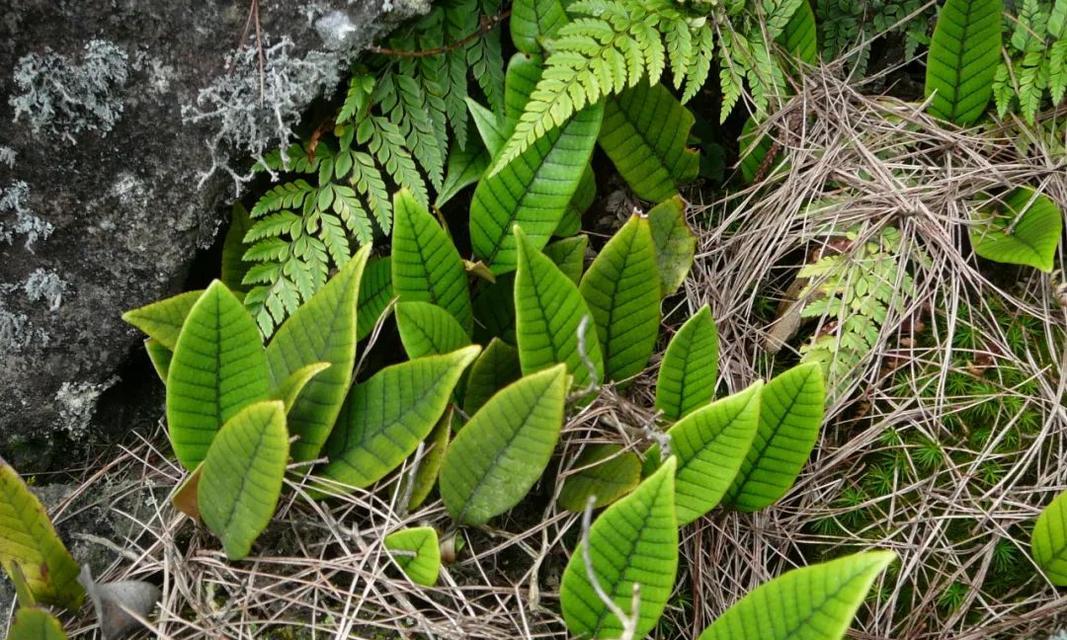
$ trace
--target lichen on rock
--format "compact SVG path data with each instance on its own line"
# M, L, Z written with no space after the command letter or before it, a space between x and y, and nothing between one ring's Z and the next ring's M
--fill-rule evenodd
M64 382L56 394L55 399L58 406L60 417L62 421L61 428L68 432L74 441L83 441L96 408L97 402L101 394L114 383L114 379L101 384L86 382L80 382L76 383Z
M56 311L61 307L63 295L67 292L67 284L57 273L39 268L32 272L23 284L23 289L27 297L31 302L46 301L50 311Z
M8 99L15 112L14 119L18 122L24 114L35 134L43 132L75 143L78 134L85 130L98 131L105 136L120 118L123 108L121 92L128 78L127 54L119 47L107 40L93 39L86 44L80 61L75 61L46 47L43 53L32 53L21 57L15 68L13 78L19 92Z
M25 181L16 181L7 187L0 189L0 241L9 244L13 244L17 235L25 238L24 247L32 252L33 246L36 242L45 240L50 236L54 229L51 224L37 216L28 206L29 186Z

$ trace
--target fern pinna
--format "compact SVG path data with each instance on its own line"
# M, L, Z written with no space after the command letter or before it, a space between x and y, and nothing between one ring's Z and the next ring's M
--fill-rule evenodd
M1011 33L1006 42L1007 58L997 67L993 81L993 94L998 113L1002 117L1010 111L1016 110L1032 125L1046 95L1054 106L1062 103L1067 95L1067 0L1023 0L1016 4L1018 14L1012 21Z
M492 108L503 110L503 68L499 29L488 28L499 22L500 3L495 0L452 0L434 8L429 14L389 40L351 77L343 103L328 133L312 141L270 154L254 169L274 175L284 172L289 178L263 194L251 210L252 225L244 237L243 261L251 264L242 283L251 287L244 299L265 336L324 284L331 267L346 263L354 247L370 243L376 234L390 234L392 218L391 192L404 187L425 207L431 189L439 194L444 189L449 155L480 150L476 136L469 136L467 100L473 79Z

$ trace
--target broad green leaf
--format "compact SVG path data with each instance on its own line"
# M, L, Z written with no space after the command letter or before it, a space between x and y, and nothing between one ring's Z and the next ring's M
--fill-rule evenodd
M166 387L166 406L169 437L178 460L188 470L195 468L204 458L218 430L239 411L250 404L267 398L272 390L267 358L256 323L240 301L219 281L214 281L192 307L177 341L169 369Z
M674 197L658 204L647 213L655 246L660 279L661 296L665 297L677 291L687 276L693 264L696 246L696 239L685 219L686 206L680 197Z
M400 190L394 198L394 221L391 270L394 291L400 302L426 302L437 305L450 313L469 334L472 324L472 314L466 273L460 256L448 234L431 214L405 190Z
M220 280L233 292L245 292L247 288L242 282L253 263L246 262L242 258L250 246L244 243L244 238L253 224L247 209L238 201L232 207L230 224L224 240L222 251Z
M730 608L699 636L699 640L822 640L842 640L856 613L878 575L895 559L895 553L878 551L855 554L827 562L790 571L758 587Z
M655 247L648 218L634 215L608 242L594 260L581 280L580 291L592 312L601 346L606 378L614 380L624 380L642 372L654 349L660 321L660 286Z
M814 12L809 0L802 0L779 36L778 41L786 50L798 59L808 64L816 64L818 57L817 28Z
M675 513L674 488L675 460L671 458L627 496L607 508L592 525L588 533L588 550L592 571L603 589L623 612L632 616L634 583L639 586L639 598L635 638L643 638L655 627L669 599L676 576L678 561L678 531ZM622 624L598 596L589 578L583 540L572 555L563 575L560 592L563 617L570 632L577 637L611 639L620 638Z
M445 453L449 445L454 419L455 411L450 407L434 428L428 440L427 448L423 453L413 478L409 501L407 507L410 511L422 505L429 496L436 484Z
M468 142L465 149L453 144L449 152L444 182L434 202L434 207L439 209L461 192L464 188L477 182L488 167L489 155L483 147L473 142Z
M286 412L291 411L306 385L317 375L330 367L330 363L323 362L306 365L290 374L274 392L274 399L283 401Z
M270 522L280 496L289 450L284 404L279 401L267 401L248 406L226 423L215 438L204 461L197 487L197 502L203 523L222 541L226 556L232 561L247 557L253 543Z
M677 187L695 178L699 168L699 153L686 147L689 133L695 118L667 89L658 83L652 86L645 81L606 100L603 125L600 132L599 143L632 190L641 199L658 202L677 194Z
M66 640L67 637L59 621L46 610L41 608L23 606L16 611L7 640Z
M391 271L391 260L389 256L370 258L365 267L359 287L359 291L357 307L357 340L361 341L369 336L388 306L393 297L393 291Z
M559 237L566 237L573 236L581 231L583 214L589 209L596 197L596 184L595 175L589 163L583 172L577 189L554 232L553 235Z
M171 361L173 357L173 352L165 347L154 338L147 338L144 342L145 350L154 369L161 380L165 383L167 378Z
M505 83L505 108L503 116L500 120L501 132L503 136L499 146L492 148L493 156L511 134L522 115L533 91L542 76L543 70L543 60L538 50L525 53L516 53L509 60L506 72ZM549 0L541 4L548 5L559 0ZM518 6L513 4L513 13Z
M474 313L476 319L474 332L475 342L484 343L496 337L511 344L516 344L514 291L515 273L497 276L495 283L483 282L480 290L473 303Z
M124 313L121 319L142 331L168 349L173 351L186 318L193 306L203 293L203 289L183 293Z
M817 363L800 364L777 376L764 386L760 400L759 427L752 445L729 491L729 500L736 509L747 512L756 511L772 504L788 492L807 460L816 442L823 419L825 394L822 370Z
M267 357L275 384L279 384L297 370L310 364L328 361L330 368L315 376L307 385L288 415L289 434L299 437L291 446L292 459L299 462L316 459L334 425L349 388L356 357L357 305L361 277L371 249L369 244L360 249L324 287L287 319L267 347Z
M517 349L497 338L493 338L480 356L472 365L466 384L463 406L463 410L469 415L474 415L498 390L522 377Z
M1053 270L1056 251L1062 232L1064 214L1054 202L1045 195L1038 194L1028 187L1020 187L1011 192L1004 200L1004 207L982 209L978 212L984 224L970 228L970 237L975 253L987 259L1002 263L1030 266L1047 273Z
M366 381L353 386L325 450L329 463L319 472L322 477L356 488L369 486L392 471L417 449L444 413L454 389L466 367L476 358L481 348L470 346L442 355L430 355L384 368Z
M1056 586L1067 586L1067 491L1057 497L1042 511L1034 527L1031 543L1031 550L1035 562L1049 580Z
M564 415L567 376L565 368L561 365L522 378L494 395L470 420L457 435L448 450L440 473L439 487L446 508L456 521L463 524L479 525L517 505L540 477L550 459L558 439Z
M589 238L583 234L569 238L565 238L551 243L544 248L543 253L559 267L562 272L576 284L580 282L584 267L584 259Z
M428 355L438 355L451 352L470 344L470 339L467 333L449 313L440 307L426 302L401 302L396 305L395 314L398 328L404 348L409 358L413 359Z
M531 245L537 248L543 247L557 227L567 207L578 188L582 173L590 158L603 115L603 107L598 103L579 112L564 125L546 133L521 154L492 175L485 175L476 187L470 211L470 231L473 250L497 275L515 270L518 257L512 230L518 224L528 234Z
M529 54L540 53L542 43L555 37L557 31L568 19L560 0L516 0L512 6L512 14L510 20L511 38L517 50Z
M524 373L529 374L559 363L566 364L576 386L583 387L592 382L599 383L603 378L603 358L593 315L575 284L548 258L531 243L520 229L516 228L519 259L515 282L514 295L516 314L516 336L521 366ZM588 318L584 327L584 335L579 335L584 318ZM579 346L585 346L584 358Z
M506 124L491 111L470 98L466 98L466 102L482 141L490 156L494 155L503 145L507 138Z
M718 334L709 306L705 305L684 323L669 343L660 366L656 387L656 407L668 420L675 421L710 402L714 396L718 370Z
M440 546L436 530L428 525L395 531L384 538L384 545L390 552L390 556L408 577L413 582L419 585L431 587L436 584L441 567Z
M993 79L1000 56L1002 37L1001 32L1003 0L948 0L941 9L930 44L927 62L925 96L930 99L928 110L935 117L961 125L969 125L976 121L984 112L993 92Z
M680 420L668 431L671 453L677 457L676 488L676 506L679 525L685 525L701 517L717 506L732 484L750 448L759 424L760 400L762 382L756 382L743 391L700 408Z
M595 497L593 508L601 508L614 502L634 489L641 480L641 461L633 451L624 451L620 444L606 443L588 446L574 463L575 472L567 477L560 491L558 502L561 507L570 511L581 513L585 510L590 496Z
M77 580L79 567L59 538L43 506L14 469L0 458L0 564L13 579L16 571L36 602L58 605L76 611L84 598L84 590Z

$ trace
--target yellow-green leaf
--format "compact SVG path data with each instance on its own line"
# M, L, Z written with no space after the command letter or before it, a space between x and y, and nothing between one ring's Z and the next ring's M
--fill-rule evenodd
M395 531L385 537L384 544L392 559L414 583L424 586L431 587L436 584L441 566L440 545L437 533L433 527L423 526Z
M451 352L470 344L469 335L457 321L446 310L427 302L401 302L396 305L395 314L398 328L403 346L409 358L415 359L427 355L438 355Z
M1067 492L1064 492L1052 501L1042 512L1038 518L1034 528L1031 543L1031 550L1035 562L1053 584L1059 586L1067 586Z
M123 313L122 319L140 330L171 351L175 349L178 337L186 318L193 306L203 293L203 290L193 290Z
M718 340L717 329L708 306L704 305L700 310L686 321L669 343L660 366L656 387L656 407L669 420L674 421L682 418L694 410L709 403L714 396L718 367Z
M8 638L8 640L66 640L66 636L59 621L46 610L41 608L23 606L15 614Z
M574 463L575 472L567 477L560 492L558 500L560 506L567 510L580 513L585 510L590 496L595 498L593 508L599 508L609 505L635 488L641 480L641 462L635 453L623 450L621 445L610 443L588 446Z
M682 285L692 266L696 248L696 239L685 219L686 206L679 196L667 200L652 208L648 213L652 236L655 245L657 262L659 269L661 296L665 297L674 293Z
M970 238L976 254L997 262L1030 266L1047 273L1052 272L1057 248L1062 234L1064 213L1050 198L1027 187L1020 187L1004 197L1004 210L998 211L990 207L978 211L982 225L970 227Z

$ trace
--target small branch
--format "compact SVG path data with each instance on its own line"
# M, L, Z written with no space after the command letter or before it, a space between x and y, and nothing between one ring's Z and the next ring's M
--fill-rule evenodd
M478 30L449 45L416 51L410 51L394 49L374 45L367 47L369 51L382 55L397 57L416 58L429 57L443 54L465 46L465 45L489 32L510 16L511 8L493 16L482 16L480 25Z

